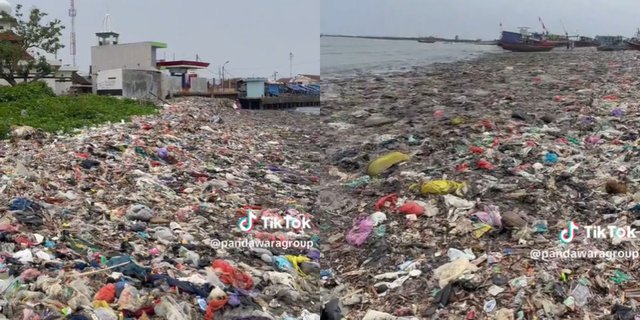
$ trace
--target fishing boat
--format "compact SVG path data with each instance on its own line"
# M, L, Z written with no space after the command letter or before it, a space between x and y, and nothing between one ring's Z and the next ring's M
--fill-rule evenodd
M599 44L597 48L598 51L618 51L629 50L633 49L625 39L621 36L596 36L596 40Z
M577 39L579 40L574 41L574 46L577 47L598 47L599 45L598 41L595 40L595 39L583 36L581 36Z
M519 33L507 31L503 31L501 39L498 42L498 46L508 51L521 52L543 52L552 50L555 46L547 41L530 35L526 32L526 28L521 28L521 32Z
M511 43L499 43L498 45L502 48L509 51L518 52L542 52L551 51L556 46L552 44L547 42L540 42L536 43L521 43L517 44Z
M632 38L625 41L625 42L631 49L636 50L640 50L640 29L639 29L636 34L636 36Z

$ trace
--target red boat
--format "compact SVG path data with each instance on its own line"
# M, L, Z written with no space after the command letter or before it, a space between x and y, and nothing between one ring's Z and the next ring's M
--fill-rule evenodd
M551 51L555 47L553 43L543 42L534 43L536 42L524 43L501 43L497 44L506 50L517 52L542 52Z

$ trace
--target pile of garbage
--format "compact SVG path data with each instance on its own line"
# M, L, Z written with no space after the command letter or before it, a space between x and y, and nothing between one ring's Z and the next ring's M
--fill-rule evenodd
M312 126L299 125L312 121L313 117L282 112L249 112L233 109L228 101L190 97L166 106L155 116L134 118L131 122L109 124L66 135L0 141L0 319L223 319L319 319L319 230L314 215L319 158L312 140L318 137ZM305 225L279 226L259 223L267 217L273 221L306 221Z
M487 55L475 61L436 65L402 73L349 79L323 77L323 123L330 128L323 137L328 177L324 177L318 197L328 222L322 249L322 301L330 318L381 319L638 319L639 275L636 259L640 249L632 228L640 226L640 152L637 122L640 118L639 63L634 52L604 53L582 48L577 51L523 54L504 53ZM607 230L603 233L586 233L596 225ZM609 226L619 235L610 238Z

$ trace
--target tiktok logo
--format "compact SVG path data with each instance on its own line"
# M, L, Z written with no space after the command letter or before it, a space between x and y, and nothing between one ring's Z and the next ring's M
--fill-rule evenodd
M579 226L571 221L568 222L568 227L562 230L559 235L560 239L561 242L565 243L569 243L574 239L575 233L574 231L578 231L579 230Z
M258 217L250 210L248 210L248 212L247 217L240 218L238 221L237 225L240 230L246 232L248 232L252 230L254 226L253 221L253 220Z

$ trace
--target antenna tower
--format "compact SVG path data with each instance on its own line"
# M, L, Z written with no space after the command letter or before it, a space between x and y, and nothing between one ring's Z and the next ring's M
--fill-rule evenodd
M77 14L77 10L75 8L75 0L70 0L69 18L70 16L71 18L71 25L70 46L71 54L73 61L73 66L76 67L76 35L75 22L75 18Z

